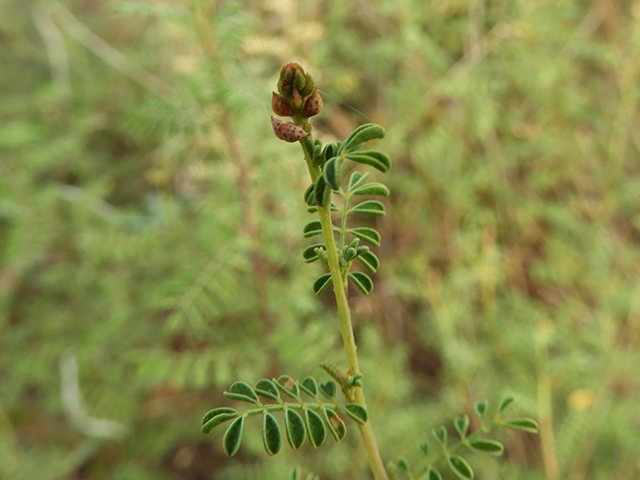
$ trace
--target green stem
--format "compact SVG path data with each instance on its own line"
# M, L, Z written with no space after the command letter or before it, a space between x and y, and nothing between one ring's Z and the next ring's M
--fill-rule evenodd
M331 210L330 205L326 207L319 206L318 208L327 255L340 322L344 346L349 368L350 375L354 375L360 372L356 350L357 348L355 341L346 291L345 284L342 277L338 258L338 252L335 242L331 217ZM387 473L376 443L370 420L363 425L359 425L361 435L374 476L375 480L388 480ZM314 167L310 154L307 150L304 141L300 141L312 180L315 181L321 173L318 167ZM362 387L356 387L354 391L354 398L348 400L353 401L367 408Z

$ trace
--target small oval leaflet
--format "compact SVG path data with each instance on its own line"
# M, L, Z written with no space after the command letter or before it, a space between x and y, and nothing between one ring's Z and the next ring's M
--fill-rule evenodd
M375 230L371 228L367 227L358 227L350 230L351 233L362 240L368 242L372 245L376 247L380 247L380 234Z
M503 445L499 442L492 440L480 439L478 440L474 440L469 442L470 448L475 452L487 455L494 456L499 456L503 454L504 449Z
M258 395L267 397L276 400L280 398L280 394L277 388L274 383L267 379L261 379L255 385L254 389Z
M291 397L296 399L300 396L299 387L297 383L291 376L287 375L282 375L276 380L276 385L282 392Z
M524 431L530 433L537 434L539 429L537 422L535 420L528 418L520 418L516 419L505 420L503 423L507 428Z
M373 287L373 282L369 276L364 273L360 272L349 272L349 277L352 281L358 288L360 290L366 295L372 291Z
M401 457L397 462L396 466L396 470L399 472L404 474L409 473L410 470L408 462L405 458Z
M440 473L435 469L431 467L429 467L427 471L427 480L442 480L442 477Z
M244 415L236 419L229 427L225 433L223 440L223 449L225 454L230 457L236 454L240 446L243 432L244 420L245 418Z
M365 175L357 171L355 171L351 174L348 185L348 190L349 192L356 188L357 187L366 180L369 175L368 171Z
M456 417L454 424L456 429L462 438L464 438L467 434L469 427L470 420L468 416L466 414L462 417Z
M318 260L319 256L315 250L317 248L325 248L324 244L314 244L304 249L306 250L303 251L303 256L305 263L311 263L317 260Z
M328 187L326 180L324 176L319 176L316 182L315 191L315 200L318 206L326 206L330 202L331 192L331 188Z
M312 183L306 190L304 194L304 199L306 204L310 206L314 206L316 205L315 194L315 183Z
M358 254L357 258L364 267L370 272L375 273L379 267L380 263L379 260L375 254L369 251L365 251Z
M436 440L439 444L446 447L448 438L448 433L445 427L441 426L436 430L432 430L432 434Z
M458 477L463 480L470 480L474 478L474 473L470 465L461 457L457 455L452 455L447 458L449 466L453 472Z
M500 403L498 407L498 413L502 413L514 400L514 398L510 396L506 396L508 397L503 398Z
M221 424L235 418L240 414L232 408L220 407L222 408L215 409L207 413L203 419L203 424L201 430L204 434L209 433L212 429ZM214 415L209 415L216 411L220 411Z
M380 202L375 200L369 200L361 203L355 206L351 210L352 212L382 216L386 214L384 205Z
M323 421L321 417L315 412L309 409L306 409L305 413L307 429L310 442L314 448L319 448L324 442L326 438L326 429Z
M325 409L324 412L325 422L336 442L340 441L345 437L346 433L346 426L344 422L333 410L329 409Z
M366 410L362 405L351 403L344 405L344 410L352 419L358 423L363 424L367 422L368 418L368 414Z
M336 391L336 383L331 380L327 381L327 382L320 385L320 390L323 395L328 399L332 400L334 398Z
M485 419L488 406L488 402L486 400L484 401L476 401L474 405L474 409L477 415L480 419L484 421Z
M390 161L388 157L381 152L373 151L365 151L361 152L356 152L348 153L344 156L349 160L368 165L384 173L388 171L390 167Z
M338 190L340 188L341 178L341 159L338 157L334 157L329 160L326 163L323 171L323 175L328 185L334 190Z
M426 441L419 446L419 448L421 452L424 457L428 457L429 453L429 445Z
M318 394L318 386L316 380L312 377L307 377L302 381L301 386L308 394L314 397Z
M263 443L265 450L270 457L276 454L280 451L282 442L281 437L280 428L275 418L269 413L265 413L263 417Z
M322 275L316 279L313 286L314 294L319 295L324 292L331 282L332 281L331 274L327 273Z
M340 148L338 153L343 150L348 153L356 150L362 146L366 142L373 139L384 138L385 130L381 126L370 123L369 124L365 124L358 127L345 139Z
M289 444L295 451L303 445L305 439L306 433L304 422L301 416L294 410L286 408L285 413L285 427Z
M389 196L390 192L388 188L384 184L380 183L370 183L363 185L356 188L351 192L354 195L366 195Z
M306 224L303 230L303 236L306 238L319 234L323 233L322 232L321 222L319 220L315 220Z
M223 392L224 396L231 399L253 403L258 403L259 399L254 391L249 385L244 382L239 381L230 386L229 392Z

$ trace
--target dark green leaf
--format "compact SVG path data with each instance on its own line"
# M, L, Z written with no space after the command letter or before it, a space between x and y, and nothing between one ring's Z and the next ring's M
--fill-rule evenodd
M448 432L444 426L442 426L436 430L432 430L432 434L439 444L446 447L447 443L448 436Z
M226 397L231 399L253 403L258 403L259 399L254 391L249 385L244 382L236 382L230 387L229 392L222 392Z
M219 407L221 408L214 409L209 412L204 416L201 431L206 434L210 432L214 428L219 425L225 422L236 418L239 414L237 411L231 408L223 407Z
M321 176L316 180L315 195L316 204L320 206L325 206L329 204L331 196L331 188L327 185L326 180L324 176Z
M263 417L263 443L265 450L270 457L276 454L280 451L282 440L279 426L275 418L269 413L265 413Z
M314 149L315 145L314 138L310 135L306 137L305 136L304 143L305 147L308 153L311 155Z
M306 238L322 233L322 228L321 223L318 219L307 224L306 224L303 230L303 236Z
M298 399L300 395L299 388L297 383L291 376L285 375L281 375L276 382L276 386L284 393L293 398Z
M285 427L289 444L294 450L300 448L304 442L306 433L304 422L301 416L294 410L286 408L285 413Z
M223 449L226 455L230 457L235 455L240 447L243 432L244 420L245 418L244 415L238 418L230 425L225 434L223 438Z
M328 185L334 190L338 190L340 188L341 178L341 159L338 157L334 157L326 162L323 172L323 175Z
M260 379L256 384L254 388L258 395L267 397L273 399L277 400L280 396L279 390L277 388L274 383L267 379Z
M504 449L503 445L499 442L492 440L481 439L477 440L473 440L469 442L470 448L478 453L493 456L499 456L503 453Z
M304 390L310 395L314 397L318 394L318 388L316 380L312 377L306 377L302 382L300 387Z
M389 189L385 185L381 183L370 183L363 185L356 188L352 191L352 194L357 195L367 195L388 196L390 193Z
M373 273L375 273L379 267L380 263L379 260L375 254L369 251L365 251L367 252L359 253L356 258L359 260L366 269Z
M361 203L355 206L351 210L351 212L355 212L365 214L377 215L380 216L385 215L385 207L381 202L373 200L369 200Z
M337 148L335 144L333 143L328 143L324 148L322 154L323 152L323 158L325 162L331 158L336 156Z
M396 470L400 473L405 474L409 473L410 470L408 462L405 458L401 457L397 462L396 466Z
M316 205L315 194L315 183L312 183L306 190L304 194L305 203L310 206L312 206Z
M452 455L448 457L448 463L451 469L455 475L464 480L470 480L474 478L474 474L472 469L470 465L461 457L457 455Z
M462 417L457 417L454 422L455 426L456 429L462 438L466 437L469 427L470 420L468 416L466 414Z
M327 381L327 382L320 385L320 390L323 395L330 400L334 398L336 391L336 383L331 380Z
M373 287L373 282L369 276L364 273L360 272L349 272L349 277L353 282L364 294L368 294L372 291Z
M380 234L375 230L371 228L365 227L358 227L350 230L351 233L362 240L368 242L372 245L377 247L380 246Z
M419 446L419 448L424 457L428 457L429 453L429 445L426 441Z
M320 447L324 442L326 438L326 429L323 422L321 417L315 412L309 409L306 409L305 413L307 429L310 442L314 448Z
M535 420L528 418L519 418L517 419L512 419L503 421L503 423L506 427L517 430L525 431L525 432L537 434L539 428L537 423Z
M480 419L480 420L484 421L486 416L488 406L488 402L486 401L476 401L474 405L474 409L477 415Z
M340 148L338 153L343 150L348 153L354 151L367 141L374 139L383 138L385 133L384 129L380 126L375 124L365 124L358 127L345 139Z
M349 181L348 187L348 191L352 191L354 189L367 179L369 175L369 173L362 174L358 171L354 171L351 175Z
M315 280L313 287L314 293L317 295L321 294L328 287L332 280L331 278L331 274L327 273L322 275Z
M498 413L501 413L513 402L514 398L510 396L506 396L508 397L503 398L500 403L498 407Z
M349 262L356 258L358 254L357 250L354 248L350 247L349 246L344 253L344 258L346 262Z
M348 153L344 156L349 160L368 165L382 172L388 171L390 167L390 161L388 157L380 152L374 151L364 151L362 152L358 152Z
M368 418L368 414L365 407L358 404L352 403L344 405L344 410L352 419L358 423L363 424L367 422Z
M336 441L337 442L341 441L345 437L346 433L346 426L344 422L333 410L329 409L325 409L324 413L326 424L330 432Z
M209 421L212 418L218 415L222 414L237 413L235 409L227 407L219 407L214 409L213 409L206 413L203 418L202 423L203 425Z
M437 470L432 467L429 467L427 471L427 480L442 480L442 476L441 475Z
M317 248L325 248L324 244L315 244L306 248L303 252L303 257L305 261L305 263L311 263L319 259L318 255L315 250Z

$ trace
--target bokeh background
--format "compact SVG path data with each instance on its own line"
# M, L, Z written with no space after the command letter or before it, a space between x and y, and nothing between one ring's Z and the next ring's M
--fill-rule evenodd
M356 0L216 0L81 0L37 1L2 0L0 10L0 479L138 480L283 479L296 463L328 480L371 478L353 423L344 443L292 453L287 446L273 459L263 454L258 420L250 426L238 456L228 460L221 451L221 430L203 437L199 419L211 407L230 404L220 393L236 380L253 382L285 373L327 379L317 364L324 359L345 366L331 291L315 298L310 287L321 267L302 263L302 226L311 219L301 198L309 179L298 147L276 140L269 125L270 99L281 64L296 60L312 73L324 94L325 108L313 125L324 142L343 138L357 125L373 121L387 128L387 137L375 146L391 157L394 166L383 180L391 189L386 216L376 222L384 241L376 251L382 262L371 296L351 293L355 325L373 424L385 461L405 456L413 466L420 463L417 445L431 437L430 430L472 410L474 400L516 396L514 412L539 419L541 435L502 431L495 434L507 447L503 459L466 455L481 479L640 479L640 2L607 0Z

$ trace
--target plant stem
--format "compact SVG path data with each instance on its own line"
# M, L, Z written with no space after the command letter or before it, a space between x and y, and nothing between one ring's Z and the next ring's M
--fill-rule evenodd
M345 285L341 273L333 231L333 226L331 218L331 208L329 204L325 207L317 206L322 228L322 233L325 243L329 267L333 283L344 346L349 368L350 375L354 375L360 372L357 355L357 348L353 331L350 312ZM370 420L363 425L359 425L361 435L374 476L375 480L388 480L387 473L376 443ZM303 141L301 143L312 180L316 180L320 174L320 170L315 167ZM366 403L362 387L356 387L354 391L354 399L349 399L366 408Z

